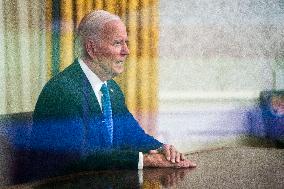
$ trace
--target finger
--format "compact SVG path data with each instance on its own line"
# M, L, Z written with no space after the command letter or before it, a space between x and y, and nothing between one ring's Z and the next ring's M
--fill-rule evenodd
M196 164L192 162L189 160L183 160L185 161L181 161L179 164L178 162L176 167L179 168L192 168L196 167Z
M195 163L189 160L184 160L186 161L189 168L193 168L197 166Z
M185 160L186 159L183 153L180 153L180 158L181 160Z
M156 150L150 150L149 153L152 154L157 154L160 153Z
M175 163L173 167L176 168L185 168L185 165L184 164L180 162L181 163Z
M180 161L181 154L178 152L176 154L176 162L179 163Z
M170 161L170 156L171 158L170 153L171 155L170 149L170 145L165 144L163 147L165 149L163 151L165 156L168 161Z
M170 149L171 157L171 162L174 163L175 163L176 153L176 151L174 147L172 145Z

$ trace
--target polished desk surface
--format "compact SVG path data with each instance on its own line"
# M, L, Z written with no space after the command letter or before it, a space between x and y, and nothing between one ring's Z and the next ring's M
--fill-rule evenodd
M159 168L145 169L140 171L134 170L109 171L105 171L82 173L61 177L20 185L8 187L6 188L31 188L35 189L64 188L274 188L284 188L284 150L272 148L225 147L223 148L207 150L187 154L187 157L197 163L197 167L193 169L183 169Z

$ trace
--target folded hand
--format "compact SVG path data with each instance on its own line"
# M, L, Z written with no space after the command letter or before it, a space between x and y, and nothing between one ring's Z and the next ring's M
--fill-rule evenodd
M165 143L162 147L157 150L150 150L149 153L152 154L156 153L160 153L164 154L164 155L168 161L171 161L173 163L177 163L175 162L179 163L181 161L185 160L185 158L184 154L181 153L177 151L173 145L166 144Z
M144 161L144 167L165 167L182 168L191 168L196 167L196 164L195 164L189 160L188 160L184 158L181 160L173 162L174 161L169 161L167 160L165 155L161 153L157 153L152 151L153 152L147 153L149 154L144 154L143 163Z

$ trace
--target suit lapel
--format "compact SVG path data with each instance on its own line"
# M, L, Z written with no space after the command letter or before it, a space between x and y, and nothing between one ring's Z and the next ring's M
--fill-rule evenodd
M82 94L83 91L83 96L81 97L81 101L84 111L90 115L95 115L93 114L100 115L102 114L99 104L99 103L89 81L81 68L79 63L77 59L76 59L73 64L74 64L72 70L73 68L73 73L72 78L74 78L74 83L78 85L76 88L77 88L78 92L80 92Z
M98 114L102 114L100 106L97 98L91 86L91 85L86 77L86 75L83 82L83 91L85 99L86 99L87 105L89 108L90 113L93 114L93 113Z

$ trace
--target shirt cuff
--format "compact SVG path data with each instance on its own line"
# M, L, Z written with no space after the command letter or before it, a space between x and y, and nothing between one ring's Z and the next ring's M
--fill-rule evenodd
M139 157L138 166L138 170L142 170L143 168L143 153L141 152L139 152Z

